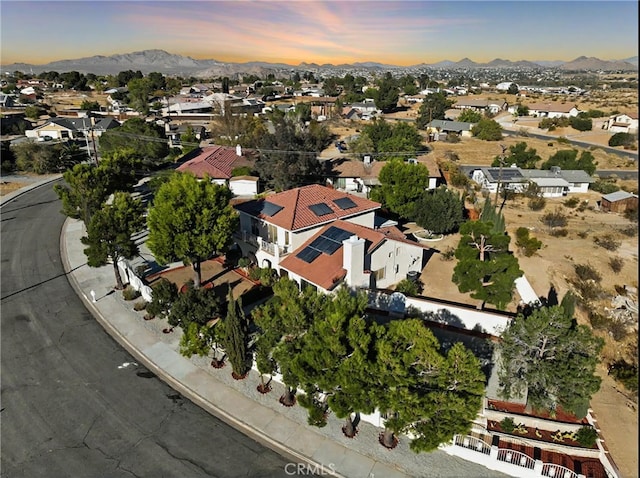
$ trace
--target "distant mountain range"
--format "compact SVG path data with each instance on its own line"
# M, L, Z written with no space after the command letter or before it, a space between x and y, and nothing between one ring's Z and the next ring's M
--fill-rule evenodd
M254 74L261 77L271 73L276 74L298 71L340 69L391 70L396 69L439 68L555 68L568 71L579 70L627 71L638 71L638 56L621 60L601 60L597 58L581 56L569 62L551 61L515 61L496 59L486 63L477 63L467 58L455 62L447 60L432 64L421 64L410 67L403 67L372 62L334 65L329 64L301 63L297 66L280 63L259 62L235 63L227 63L214 60L197 60L187 56L178 55L155 49L108 56L100 55L76 59L62 60L38 65L23 63L17 63L1 66L2 71L19 71L36 74L45 71L93 73L98 75L115 74L127 70L139 70L145 74L154 71L169 75L194 76L200 78Z

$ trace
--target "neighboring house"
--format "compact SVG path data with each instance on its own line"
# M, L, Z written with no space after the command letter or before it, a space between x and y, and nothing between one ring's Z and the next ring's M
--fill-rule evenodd
M205 147L201 151L181 165L176 170L182 172L189 172L202 179L207 176L213 183L228 186L236 196L255 196L258 192L258 178L246 176L242 176L243 180L233 180L232 172L236 168L248 166L253 167L254 163L254 159L246 156L239 145L235 148L220 146Z
M359 102L351 104L350 107L364 114L366 113L370 114L374 114L379 112L378 108L377 108L374 100L366 100L363 102Z
M320 229L297 249L280 261L280 274L294 280L301 286L311 286L326 294L342 283L351 288L385 289L407 277L408 272L420 272L423 264L424 247L407 239L401 231L395 227L374 229L343 220L336 220Z
M508 107L508 103L504 100L475 99L459 99L452 107L456 109L470 109L481 112L487 111L492 114L496 114L502 111L506 111Z
M244 256L250 257L259 267L271 267L280 272L280 263L284 256L293 252L314 235L324 226L339 219L373 229L375 222L375 211L380 208L380 204L367 199L348 194L321 185L310 185L285 191L262 198L240 203L235 206L240 216L240 230L238 236L238 244Z
M519 86L513 82L502 82L496 85L496 90L501 91L508 91L512 84L515 84L519 89Z
M171 104L167 107L161 110L163 115L179 114L207 113L211 113L213 109L211 102L204 101L194 102L189 101L187 102L179 102Z
M613 133L621 133L638 134L638 112L633 113L621 114L610 116L605 125L605 129Z
M362 113L358 110L354 109L349 106L345 107L343 107L343 116L345 119L352 120L361 120L362 118Z
M415 95L406 95L404 98L407 103L414 103L412 104L419 103L423 103L426 96L427 95L421 94L417 94Z
M172 124L166 121L164 124L165 129L165 133L169 140L171 146L177 147L181 146L181 136L186 133L191 129L195 135L196 139L201 140L205 139L206 131L205 127L202 125L197 125L188 123L176 124Z
M328 172L326 177L327 183L338 190L356 194L367 198L372 188L380 184L378 179L380 172L386 163L384 161L366 160L362 161L357 159L343 158L337 158L331 162L331 171ZM429 172L429 182L426 189L435 189L438 185L442 183L442 175L438 166L433 158L427 155L423 155L416 158L411 158L407 160L408 162L425 164Z
M529 116L543 117L544 118L575 117L581 112L574 104L554 102L548 102L546 103L535 103L526 105L529 109Z
M604 212L614 212L619 213L638 208L638 195L633 194L625 191L620 190L606 195L603 195L601 199L600 209Z
M70 139L83 139L87 135L91 135L92 130L94 136L100 136L109 129L115 128L120 126L119 122L112 118L104 118L97 120L93 117L69 118L57 117L49 120L44 124L33 129L25 131L25 135L30 138L41 138L47 136L53 139L61 140Z
M582 193L587 192L590 183L595 182L587 173L581 170L562 170L558 167L554 167L550 170L521 169L516 167L506 167L501 169L496 167L480 168L473 170L471 178L492 194L497 191L498 183L502 184L501 188L509 189L515 192L522 192L526 189L529 182L533 182L539 186L543 197L560 197L572 193Z
M429 141L437 141L440 139L445 139L448 133L454 133L462 137L472 137L473 135L471 131L473 127L473 123L453 121L443 120L433 120L427 125L427 129L429 132Z

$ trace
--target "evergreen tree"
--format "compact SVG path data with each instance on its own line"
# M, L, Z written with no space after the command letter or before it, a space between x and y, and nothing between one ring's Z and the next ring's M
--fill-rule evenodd
M147 306L146 310L151 316L163 319L168 317L171 307L178 297L178 290L176 285L162 277L154 287L153 285L152 300Z
M518 142L517 144L509 147L509 155L504 158L504 161L500 156L496 156L491 165L493 167L499 167L501 163L507 166L514 164L519 168L526 169L535 169L537 164L541 159L534 148L527 149L527 142Z
M147 221L149 231L148 246L161 265L177 260L191 265L194 273L194 287L200 287L201 275L200 264L217 252L222 252L226 250L237 227L238 216L230 204L232 193L227 187L214 184L205 179L201 181L191 174L183 173L170 176L159 188L148 214Z
M498 141L502 139L502 128L499 123L492 119L485 118L480 120L477 124L473 126L472 130L472 134L479 139L487 141Z
M429 183L429 171L422 163L412 164L399 159L393 159L387 162L380 172L379 177L380 185L375 187L371 192L371 200L378 201L393 212L404 218L412 220L415 212L415 203L423 194Z
M480 220L492 226L491 231L497 234L505 232L505 221L504 216L501 212L497 211L491 201L490 197L487 197L483 206L480 216Z
M397 107L398 99L399 99L398 86L396 81L392 76L390 72L387 72L379 84L376 100L376 107L384 113L392 112Z
M241 299L235 301L230 288L228 296L227 313L224 323L223 345L230 363L236 376L241 377L245 376L248 372L250 368L250 359L248 347L248 323L243 311Z
M506 399L526 395L528 404L533 408L555 412L559 406L579 417L584 417L587 413L589 401L599 388L601 380L595 373L598 358L604 344L603 340L595 336L587 326L580 325L560 306L542 308L535 310L527 318L519 314L504 332L501 341L498 345L501 359L499 374L502 396Z
M514 287L514 280L522 275L517 259L509 252L508 248L510 239L508 235L494 232L492 222L473 221L465 223L460 227L461 239L455 253L458 262L455 267L452 279L458 286L460 293L472 292L471 297L496 305L499 309L503 309L511 300Z
M441 120L445 120L446 110L449 109L455 103L448 99L445 93L437 92L426 96L418 111L418 116L416 120L416 124L419 129L425 129L430 122L437 119Z
M414 216L416 222L419 226L438 234L448 234L457 230L460 224L464 222L464 202L460 195L443 187L440 187L432 191L424 191L420 197L416 200Z
M92 215L101 208L104 201L108 198L110 191L108 178L104 173L104 171L93 165L87 164L77 164L72 170L66 171L63 175L66 185L55 184L54 190L62 202L63 209L62 212L69 217L83 220L86 227L90 223Z
M143 207L140 201L133 198L129 193L117 192L111 205L105 205L93 215L87 229L87 235L81 238L82 243L88 246L84 251L89 267L100 267L106 265L111 258L116 280L116 288L121 291L124 287L117 262L122 258L127 259L133 259L139 252L138 244L132 239L132 235L142 230L144 226Z

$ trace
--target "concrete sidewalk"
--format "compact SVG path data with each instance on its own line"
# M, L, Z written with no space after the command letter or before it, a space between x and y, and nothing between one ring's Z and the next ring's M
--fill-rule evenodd
M131 304L125 303L119 291L111 292L115 281L112 265L99 268L88 268L80 239L84 233L84 226L81 221L66 219L61 238L61 255L70 282L89 310L112 337L116 340L141 363L176 390L204 409L260 442L298 463L308 464L327 475L359 478L419 476L419 470L401 472L398 468L355 452L316 432L311 427L288 418L286 407L281 414L258 403L225 384L179 353L177 334L171 334L172 341L167 343L155 334L143 320L141 313L134 311ZM92 302L91 291L95 292L97 301ZM271 393L271 399L275 402L278 398ZM371 443L371 447L382 447L376 443Z

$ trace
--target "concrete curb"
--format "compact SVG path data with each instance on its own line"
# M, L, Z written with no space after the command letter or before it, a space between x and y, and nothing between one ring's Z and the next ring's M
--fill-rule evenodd
M22 195L32 190L56 181L62 179L62 174L58 174L53 177L45 179L23 187L4 196L0 197L0 207Z
M321 463L317 462L279 442L218 407L175 378L138 349L115 327L103 317L98 308L94 306L92 300L85 295L74 275L68 259L65 236L70 219L68 217L63 224L60 240L60 249L62 264L70 284L87 309L111 337L115 340L139 362L149 369L172 388L208 412L244 434L252 438L276 452L298 463L308 464L312 468L326 470L329 475L329 469ZM330 474L338 478L348 478L331 469Z

